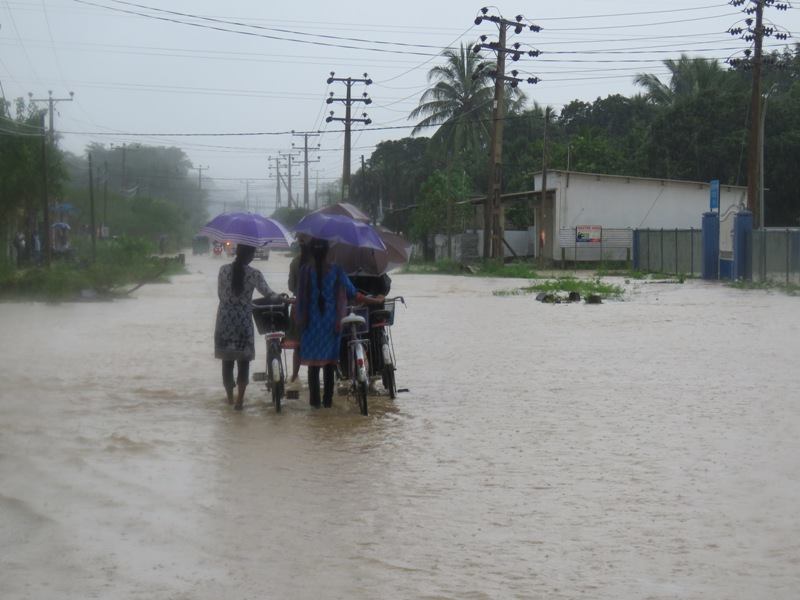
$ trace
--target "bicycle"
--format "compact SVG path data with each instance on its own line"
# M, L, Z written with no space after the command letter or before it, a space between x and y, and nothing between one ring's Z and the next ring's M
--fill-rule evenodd
M395 373L396 367L396 359L390 327L394 324L395 304L399 300L405 307L405 300L401 295L393 298L386 298L382 308L372 309L369 314L371 332L379 328L379 334L371 336L371 342L375 359L372 363L375 375L380 375L384 387L388 392L391 399L395 399L397 395L397 389Z
M265 335L266 343L266 370L262 372L257 372L253 374L254 381L265 381L266 387L270 393L276 412L281 413L281 401L285 393L285 375L286 371L285 356L282 351L282 343L289 320L287 300L277 304L266 299L259 299L253 302L253 315L259 334Z
M368 318L363 316L367 308L350 307L350 312L341 321L343 336L347 346L347 358L346 369L346 373L350 380L351 390L354 393L361 415L368 416L368 405L367 396L369 381L369 369L368 340L364 337L368 330Z

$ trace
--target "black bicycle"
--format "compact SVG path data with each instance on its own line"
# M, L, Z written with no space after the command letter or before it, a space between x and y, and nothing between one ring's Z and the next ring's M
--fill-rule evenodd
M371 365L373 374L380 377L384 387L388 392L391 399L395 399L397 395L397 389L395 373L396 369L396 359L391 332L391 327L394 323L395 307L397 301L405 305L405 299L401 296L386 298L381 308L374 308L370 310L369 317L371 334L370 338L371 354L373 358Z
M271 393L271 397L277 413L281 411L281 401L285 394L286 371L285 356L282 351L282 344L289 321L288 301L276 302L265 298L254 300L253 305L253 315L259 334L265 335L266 343L266 370L262 372L256 372L253 376L254 381L265 381L267 390Z

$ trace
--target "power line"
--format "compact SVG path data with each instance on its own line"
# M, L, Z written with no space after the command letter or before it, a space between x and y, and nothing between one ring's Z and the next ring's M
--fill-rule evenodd
M375 48L332 43L320 41L306 40L277 36L249 31L243 31L205 24L196 23L124 9L107 6L84 0L72 0L78 3L103 8L107 10L136 15L141 17L199 28L254 37L329 47L333 47L365 51L395 54L407 54L425 56L430 56L430 53L392 49Z
M244 22L204 16L195 14L168 10L121 0L109 0L113 3L132 6L156 12L197 19L212 22L251 28L259 30L271 31L295 35L302 35L327 39L331 39L363 43L425 48L437 49L440 47L432 45L409 43L346 37L327 34L319 34L300 31L249 24ZM301 41L299 40L289 40L292 41Z

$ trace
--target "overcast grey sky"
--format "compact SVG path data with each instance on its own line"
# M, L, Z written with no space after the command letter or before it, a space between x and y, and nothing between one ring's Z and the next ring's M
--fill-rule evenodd
M343 136L340 123L324 123L329 109L343 117L342 104L325 105L329 91L343 94L343 85L325 83L330 70L343 77L369 75L375 83L367 88L354 85L354 92L367 91L374 102L365 109L372 121L371 130L354 125L352 158L354 169L379 141L405 137L413 124L407 118L427 84L427 72L443 47L472 42L483 33L496 40L496 27L488 21L477 27L473 21L482 4L455 0L388 2L298 0L294 2L185 0L0 0L0 79L7 99L28 95L45 97L49 89L59 98L74 90L76 101L57 105L56 123L64 148L81 154L89 141L182 146L195 165L210 166L203 176L215 178L215 184L235 195L245 188L238 180L267 178L267 157L303 141L290 135L207 137L129 136L124 133L233 133L320 130L321 162L312 165L322 182L341 176ZM632 79L637 72L666 73L661 61L685 54L725 59L747 45L725 32L744 16L727 2L710 0L563 0L559 2L496 1L489 12L511 18L518 14L543 27L540 33L526 31L509 39L543 51L539 58L524 58L515 65L523 74L541 77L539 85L524 87L529 99L558 109L573 99L591 100L615 93L636 94ZM784 12L768 10L769 19L800 36L800 7ZM253 181L252 186L269 203L274 196L274 181ZM195 15L184 16L153 10L146 7ZM241 22L236 25L196 17Z

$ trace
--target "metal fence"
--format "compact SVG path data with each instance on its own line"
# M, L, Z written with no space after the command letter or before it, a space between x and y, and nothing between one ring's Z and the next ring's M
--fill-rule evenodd
M750 259L747 270L753 281L792 284L800 284L800 229L782 229L768 228L752 231Z
M599 238L595 241L579 241L578 228L572 227L559 229L558 241L561 261L581 262L630 261L632 252L633 230L625 228L602 228Z
M641 271L671 274L695 275L702 273L702 229L640 229L635 231L633 240L634 252L634 268Z

